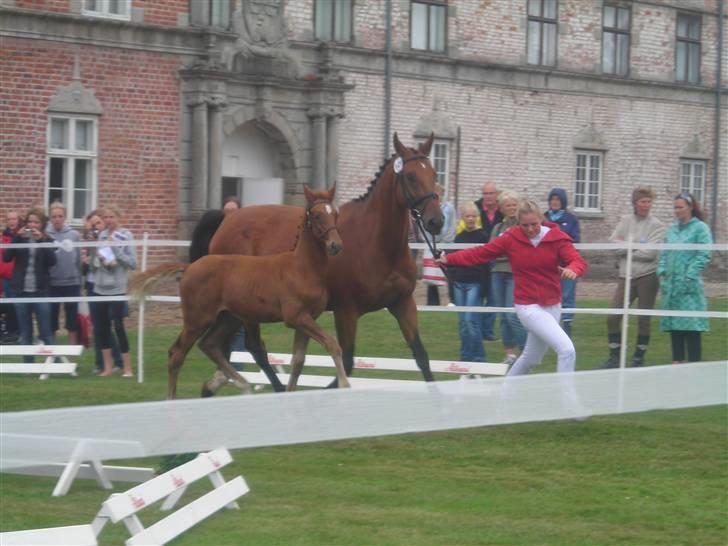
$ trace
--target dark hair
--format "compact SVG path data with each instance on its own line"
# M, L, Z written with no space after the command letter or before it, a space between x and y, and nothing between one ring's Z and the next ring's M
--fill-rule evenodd
M41 208L37 207L35 208L31 208L27 213L25 217L24 225L27 225L28 220L29 216L33 215L37 217L41 225L40 231L44 232L46 228L48 220L44 210Z
M227 204L232 202L236 204L238 208L242 208L242 204L240 200L237 196L231 195L228 196L223 199L223 207Z
M697 218L702 221L705 221L705 215L701 208L699 204L695 199L693 195L686 191L683 191L676 196L674 200L680 199L684 200L691 209L692 216Z

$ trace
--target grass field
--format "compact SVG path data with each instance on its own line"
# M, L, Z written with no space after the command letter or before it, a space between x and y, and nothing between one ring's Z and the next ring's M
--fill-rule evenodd
M593 418L584 422L549 422L233 451L234 463L224 472L226 476L244 475L252 492L240 501L241 510L220 513L184 535L173 544L416 545L472 544L533 545L728 545L728 414L725 406L703 408ZM145 340L146 379L144 385L118 377L93 377L91 352L82 356L80 377L39 381L33 377L0 377L0 410L7 411L165 399L166 387L166 352L178 328L160 327L148 331ZM0 474L0 531L90 522L107 494L90 481L78 480L66 498L51 498L54 479ZM395 323L387 313L368 314L360 323L357 353L364 356L408 356ZM420 313L421 335L432 359L457 359L458 347L456 316L450 313ZM604 317L579 315L575 327L579 370L595 368L606 357ZM211 366L196 350L191 353L181 377L180 397L197 397L201 382L210 376ZM712 319L713 332L704 337L704 360L727 359L728 323ZM290 352L291 332L276 325L263 330L270 351ZM658 331L655 319L653 342L647 357L650 364L669 363L669 339ZM128 535L121 524L103 530L101 544L121 544ZM500 343L487 343L489 362L503 358ZM538 372L554 371L554 358L550 354ZM726 311L727 300L712 300L710 309ZM603 301L579 301L585 307L607 306ZM320 319L327 331L333 331L330 315ZM135 465L157 465L159 460L129 461ZM223 394L236 395L230 387Z

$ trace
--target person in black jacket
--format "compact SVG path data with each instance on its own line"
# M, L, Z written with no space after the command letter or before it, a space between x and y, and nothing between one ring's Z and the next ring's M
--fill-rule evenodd
M11 245L3 254L3 260L7 262L15 259L15 265L10 285L15 296L21 298L47 298L49 293L51 267L56 264L56 252L54 248L15 248ZM37 320L40 339L47 345L54 345L54 336L51 325L51 304L47 301L15 304L20 330L20 344L29 345L33 343L33 314ZM11 244L27 244L48 243L54 241L45 233L47 218L41 209L34 208L29 211L25 220L25 227L12 239ZM24 357L24 362L33 362L33 357Z
M454 267L447 269L453 282L453 291L456 306L482 306L483 288L483 279L488 278L487 271L488 265L471 267ZM478 362L485 362L486 356L481 330L481 319L478 312L458 312L459 322L459 332L461 343L460 357L461 361ZM468 203L461 208L461 217L464 223L465 229L455 236L455 243L480 244L488 242L488 237L484 231L477 227L478 210L473 203Z

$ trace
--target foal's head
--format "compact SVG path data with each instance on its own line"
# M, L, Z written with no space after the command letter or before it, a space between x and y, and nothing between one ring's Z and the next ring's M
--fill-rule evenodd
M307 203L306 218L307 223L315 237L324 243L326 251L329 256L334 256L340 252L343 246L341 238L336 225L338 217L338 210L333 202L335 191L335 183L330 190L315 191L308 188L308 186L304 186L304 191Z
M414 216L420 216L427 231L438 235L444 223L444 218L440 207L439 197L436 191L437 175L428 157L433 143L434 133L416 149L406 147L400 142L396 133L394 133L393 142L397 155L392 164L401 196L406 206Z

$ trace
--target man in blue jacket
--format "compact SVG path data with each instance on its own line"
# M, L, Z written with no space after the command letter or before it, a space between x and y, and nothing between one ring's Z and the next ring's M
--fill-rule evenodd
M548 200L549 208L545 213L546 219L559 225L560 230L570 236L574 244L580 242L580 229L578 217L567 211L568 200L566 192L563 188L553 188L548 195ZM567 279L561 279L562 303L562 309L575 308L576 288L577 280ZM562 326L564 330L571 339L572 336L572 322L574 318L574 313L562 312L561 318Z

